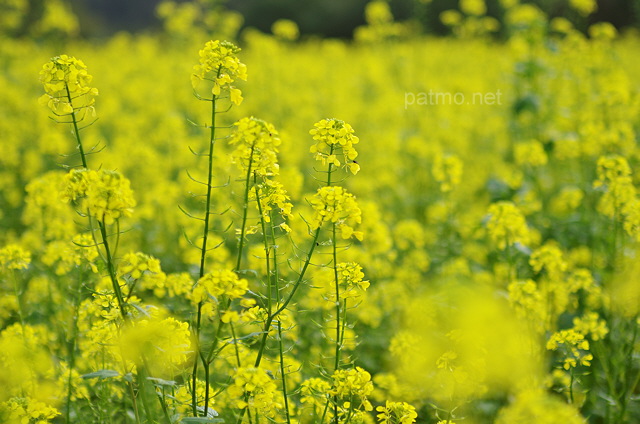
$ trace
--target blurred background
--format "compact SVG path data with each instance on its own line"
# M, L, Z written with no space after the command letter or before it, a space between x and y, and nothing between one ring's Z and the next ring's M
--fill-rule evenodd
M288 19L297 22L302 37L313 35L349 39L353 37L354 29L365 24L364 9L368 0L199 0L201 5L212 10L226 10L238 12L242 17L241 28L253 27L269 33L273 23L280 19ZM42 15L53 7L70 9L79 19L78 36L91 38L106 37L120 31L126 31L134 33L154 31L163 27L156 8L164 0L0 0L0 14L18 8L22 9L20 21L11 23L12 36L22 36L31 33L32 26L42 20ZM578 28L584 30L591 24L603 21L611 22L620 30L628 28L640 28L640 0L599 0L597 10L587 16L577 13L573 5L581 0L535 0L527 3L535 4L551 17L566 17ZM425 34L445 35L451 30L440 21L442 11L459 8L459 0L390 0L389 4L394 17L399 21L410 21ZM503 5L509 0L486 0L486 15L502 22L504 18ZM10 26L0 20L5 30ZM175 1L170 3L180 4L185 1Z

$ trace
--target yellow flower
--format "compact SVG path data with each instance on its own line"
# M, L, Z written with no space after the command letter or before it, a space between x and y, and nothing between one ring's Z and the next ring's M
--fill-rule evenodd
M324 119L314 124L314 128L309 131L316 143L310 147L311 153L314 153L316 160L321 161L323 165L332 164L338 167L343 163L354 176L361 168L355 161L358 153L354 147L359 141L358 137L354 135L354 131L350 124L343 121L335 119ZM338 158L338 154L340 154L341 162Z
M232 85L238 79L246 81L247 77L247 72L246 65L240 61L236 54L240 52L240 48L227 41L212 40L207 42L202 50L199 51L199 64L194 66L193 72L191 80L194 89L197 89L201 81L206 80L213 80L213 85L211 91L214 96L220 96L222 92L228 90L231 102L239 106L242 101L241 91Z
M31 261L31 253L20 246L16 244L10 244L0 249L0 267L7 269L13 269L17 270L22 269L27 269Z
M376 416L381 424L409 424L414 423L418 415L417 414L414 407L405 402L394 402L386 401L385 406L380 406L375 409L380 413Z
M87 71L87 67L82 61L67 55L53 57L49 62L44 64L40 74L40 78L46 93L39 100L41 104L45 104L57 115L67 115L79 111L95 113L93 106L95 102L94 97L98 95L98 89L90 86L93 77ZM76 120L82 120L86 115L76 116Z
M361 223L361 211L357 204L354 196L345 189L339 186L327 186L319 189L316 194L309 202L315 211L312 223L313 228L320 228L324 222L328 222L335 223L340 232L342 238L347 239L354 237L362 241L363 235L361 232L353 230L355 226Z
M234 123L235 131L231 137L229 143L236 148L231 153L232 158L241 170L246 171L250 167L251 171L261 176L277 175L279 171L278 159L277 156L281 142L279 135L274 126L266 121L252 117L246 117Z
M525 218L519 209L513 203L505 201L501 201L491 205L489 209L489 220L487 224L487 228L490 236L494 243L496 243L500 249L504 249L508 246L518 243L526 245L530 240L530 235Z

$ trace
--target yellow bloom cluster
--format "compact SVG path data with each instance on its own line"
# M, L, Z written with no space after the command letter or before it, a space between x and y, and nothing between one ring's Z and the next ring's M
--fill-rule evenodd
M315 212L312 222L312 228L320 228L324 222L330 222L335 223L341 234L344 239L348 239L354 237L359 240L362 240L363 236L362 232L354 230L354 227L362 222L361 211L357 204L354 196L345 189L339 186L327 186L319 189L310 202Z
M246 171L249 169L254 173L260 176L278 175L279 169L277 154L281 141L278 133L273 125L260 119L252 117L245 117L234 124L236 130L231 137L229 143L236 148L230 153L235 162L241 170Z
M605 321L601 319L598 313L594 312L589 312L581 317L575 317L573 320L573 329L577 332L586 336L589 336L592 340L597 341L603 339L609 332Z
M10 244L0 249L0 266L5 269L27 269L31 261L31 253L20 246L16 244Z
M628 163L624 157L618 156L607 156L599 158L597 165L597 172L598 178L594 183L594 188L600 188L606 190L600 201L598 207L600 212L609 217L619 217L636 199L636 191L632 181L631 170Z
M65 275L77 267L81 267L84 264L88 264L92 272L98 272L94 261L98 258L98 253L94 246L95 242L90 234L79 234L74 237L72 241L60 240L56 240L46 245L42 259L43 263L54 268L56 275Z
M248 280L239 278L235 272L228 270L216 270L206 274L201 278L198 281L192 292L192 300L195 302L204 302L212 297L218 299L224 296L230 299L237 299L242 297L248 290Z
M119 276L127 276L133 280L138 280L135 283L138 288L144 290L153 290L156 296L161 297L165 294L167 282L167 275L161 270L160 260L141 252L130 253L125 254L119 262L117 272Z
M139 279L146 272L157 273L161 272L160 263L157 259L140 252L125 254L118 265L118 272L120 275L129 274L134 279Z
M220 96L223 90L228 90L231 102L237 105L241 103L243 99L241 91L232 85L237 79L246 81L247 77L247 69L245 64L241 62L236 55L240 52L240 48L227 41L212 40L207 42L202 50L199 51L199 64L194 66L191 82L195 90L202 80L213 81L213 86L211 91L214 96Z
M589 342L585 339L584 335L573 329L562 330L553 334L547 342L546 346L548 350L562 350L564 356L563 363L563 368L567 370L574 368L578 365L590 366L593 355L588 353L589 347Z
M527 245L530 240L530 235L525 218L521 211L512 202L504 201L492 204L489 208L489 220L487 223L487 229L492 240L501 250L516 243Z
M235 399L235 405L239 408L248 408L257 410L259 414L269 417L274 417L277 409L281 407L279 400L276 396L277 387L274 381L263 368L241 367L236 370L233 383L227 390L228 394Z
M302 397L300 398L303 405L320 409L325 407L331 386L330 383L320 378L310 378L303 382L300 389Z
M77 202L82 213L86 211L89 215L106 224L111 224L121 217L131 215L136 203L131 189L129 180L116 171L100 170L75 169L70 171L66 178L67 185L66 190L63 194L63 200Z
M0 403L0 417L5 422L13 424L28 424L32 423L39 424L45 424L49 423L56 417L60 415L59 411L43 402L32 399L28 397L12 398L6 402Z
M89 111L94 114L93 106L95 102L95 98L98 94L98 89L90 86L93 77L88 74L86 65L82 61L71 56L61 55L52 58L49 62L45 63L40 73L40 80L43 84L46 94L40 97L39 102L48 106L55 115L68 115L78 111ZM82 119L83 115L76 119Z
M280 182L267 179L259 185L258 194L264 222L271 222L271 211L275 209L285 219L291 216L291 213L293 206L290 202L290 198L285 188ZM280 224L281 228L286 231L291 229L285 223Z
M340 406L348 410L352 408L371 412L373 408L368 398L372 393L374 389L373 383L371 380L371 376L367 371L360 367L356 367L351 369L340 369L335 371L332 376L332 387L328 394L336 397L343 402Z
M321 161L323 165L332 164L339 168L343 164L355 175L360 170L360 166L355 160L358 154L354 146L359 142L359 138L355 136L353 128L346 122L336 119L324 119L314 124L314 128L309 131L316 143L310 147L311 153L315 154L316 160Z
M414 423L418 415L417 414L413 406L405 402L396 402L386 401L385 406L379 406L375 409L380 413L376 416L381 424L409 424Z
M362 268L359 264L352 262L348 263L339 263L337 266L338 280L343 289L340 296L346 299L359 297L366 291L371 282L363 280L365 274L362 272Z

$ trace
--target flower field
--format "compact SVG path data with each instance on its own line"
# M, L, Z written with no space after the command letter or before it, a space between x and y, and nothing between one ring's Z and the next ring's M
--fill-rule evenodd
M393 21L383 0L367 5L367 22L350 41L299 36L293 21L279 21L270 35L248 29L237 36L238 22L234 13L217 11L196 24L193 17L199 3L162 3L157 13L165 18L163 32L133 35L121 33L100 41L45 37L0 39L0 423L390 423L477 424L640 423L640 173L636 168L640 160L640 34L620 34L608 23L593 24L584 35L563 18L549 19L533 5L505 2L505 40L490 37L495 24L475 1L441 16L454 35L443 38L419 36L410 25ZM573 2L578 11L592 2ZM71 23L53 29L65 32Z

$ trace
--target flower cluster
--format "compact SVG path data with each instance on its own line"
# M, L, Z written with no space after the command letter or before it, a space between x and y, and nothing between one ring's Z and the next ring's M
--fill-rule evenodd
M279 167L277 160L278 148L281 143L278 133L273 125L260 119L252 117L245 117L234 124L236 130L230 139L230 144L236 147L231 154L235 162L241 170L246 171L249 169L254 173L260 176L265 176L278 175Z
M68 115L81 110L94 112L93 108L95 98L98 94L98 89L90 86L93 77L88 74L86 65L82 61L67 55L55 56L48 62L44 64L40 74L40 80L44 87L46 94L40 97L39 102L48 106L55 115Z
M375 409L380 413L377 416L381 424L409 424L414 423L418 415L417 414L413 406L405 402L396 402L386 401L385 406L379 406Z
M159 297L163 296L166 290L167 275L162 270L159 260L141 252L130 253L125 254L118 264L118 274L121 276L127 276L132 280L137 280L136 283L142 290L153 290L155 295Z
M631 170L625 158L620 156L609 156L598 159L597 170L598 179L594 183L594 188L599 188L606 191L600 200L598 207L600 212L607 216L611 217L620 216L631 203L635 201L636 191L632 181Z
M40 401L26 397L16 397L10 399L6 402L0 403L0 417L6 419L8 423L29 423L46 424L61 414L58 410Z
M207 300L211 297L218 299L224 296L231 299L241 298L248 291L248 281L245 279L240 279L235 272L228 270L216 270L206 274L201 278L198 281L192 292L192 298L194 302L202 302Z
M98 253L94 246L95 243L90 234L84 234L75 235L72 241L56 240L48 244L45 248L42 260L44 264L54 267L54 270L57 275L64 275L83 264L88 264L92 272L97 272L97 268L94 261L98 258Z
M319 378L310 378L302 383L300 390L302 396L301 399L302 404L308 406L320 409L325 407L331 386L327 381Z
M592 340L597 341L603 339L608 334L609 330L607 327L606 322L600 318L599 314L595 312L589 312L581 317L575 317L573 320L574 330L586 336L589 336Z
M497 244L500 249L504 249L508 246L518 243L526 245L530 240L530 235L525 218L521 211L513 203L505 201L501 201L491 205L488 212L490 216L487 225L488 232L493 242Z
M372 393L374 389L370 374L361 367L356 367L351 369L340 369L335 371L332 376L332 389L329 391L330 395L335 396L344 402L341 406L347 409L354 408L372 412L373 408L368 398Z
M232 85L237 79L246 81L247 77L247 70L246 65L242 63L236 55L241 50L232 43L225 41L214 40L216 41L208 41L203 49L199 51L199 64L194 66L192 77L192 85L196 90L201 80L208 80L213 82L212 93L215 96L219 96L223 90L228 90L231 102L237 105L241 103L243 99L241 91Z
M271 222L271 213L274 209L285 219L291 216L291 212L293 206L290 202L290 198L285 188L280 182L267 179L265 179L263 183L258 186L258 193L263 219L267 222ZM279 225L285 231L289 232L291 230L285 222Z
M550 279L560 279L567 268L567 263L564 261L562 252L556 244L548 243L532 252L529 262L534 271L539 272L545 270Z
M16 244L10 244L0 249L0 267L7 269L12 269L16 270L23 269L27 269L31 261L31 254L20 246Z
M562 330L553 334L547 342L546 346L548 350L561 350L564 356L563 363L563 368L567 370L574 368L578 365L590 366L593 355L588 353L589 347L589 342L585 339L584 335L573 329Z
M74 169L67 174L66 180L67 186L62 198L67 201L79 202L80 211L86 211L92 217L106 224L111 224L123 216L130 216L136 204L129 180L116 171L100 170Z
M339 263L337 266L338 279L339 283L343 288L341 295L344 298L356 298L362 295L363 292L369 287L370 283L369 281L363 281L364 275L362 268L359 264L352 262L347 263Z
M332 164L339 168L343 163L354 175L360 170L360 166L355 160L358 155L358 153L354 147L359 141L358 137L354 135L354 131L350 124L343 121L335 119L324 119L314 124L314 128L309 131L316 143L310 147L310 152L315 154L315 158L324 164Z
M281 407L276 396L277 388L276 384L263 368L241 367L236 370L233 383L227 390L228 394L235 399L235 406L242 409L248 408L257 410L259 414L274 418L277 408Z
M327 186L319 189L310 202L315 212L312 222L312 228L320 228L324 222L330 222L335 223L341 234L344 239L348 239L352 237L362 240L363 236L362 232L354 230L354 227L362 222L361 211L357 204L355 197L345 189L339 186Z

